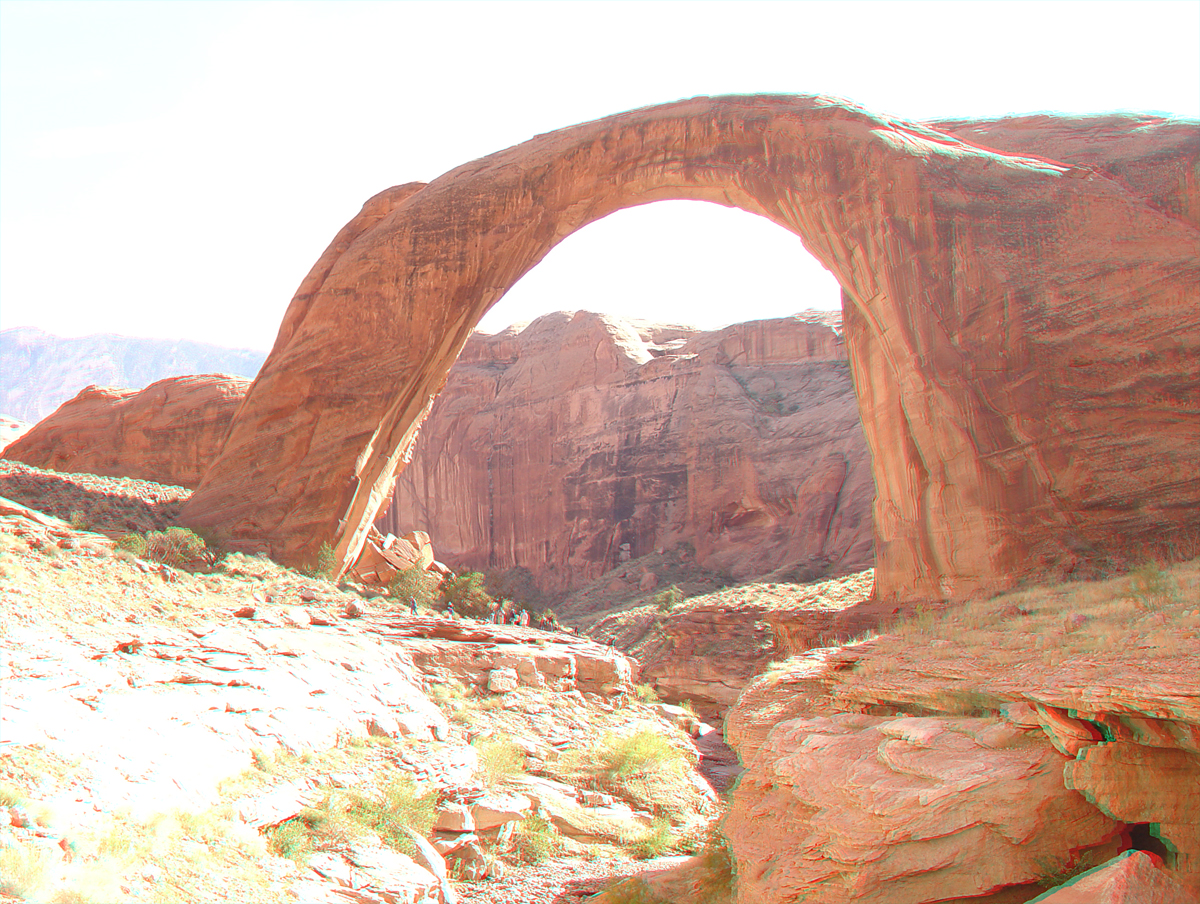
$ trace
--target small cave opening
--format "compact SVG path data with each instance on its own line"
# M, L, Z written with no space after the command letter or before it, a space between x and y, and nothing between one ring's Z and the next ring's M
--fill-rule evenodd
M1157 824L1149 823L1127 825L1124 835L1128 850L1143 851L1157 855L1169 868L1174 866L1174 853L1170 846L1160 838Z

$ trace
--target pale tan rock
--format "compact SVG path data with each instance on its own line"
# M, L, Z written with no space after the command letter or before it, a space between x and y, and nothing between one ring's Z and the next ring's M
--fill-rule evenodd
M532 803L527 796L516 794L489 794L476 800L471 806L470 811L477 831L484 831L527 818L532 811Z
M520 684L516 670L512 668L495 668L490 670L487 680L487 688L490 693L505 693L515 690Z
M3 450L3 457L45 469L144 479L170 485L195 487L222 446L234 413L251 383L245 379L219 374L167 378L138 391L89 386Z
M327 541L345 567L356 559L450 367L485 312L559 241L580 228L623 207L668 198L706 200L758 213L795 232L842 283L845 337L874 474L877 580L880 599L959 598L1097 566L1101 560L1144 555L1200 533L1200 450L1194 440L1198 413L1192 365L1200 351L1200 312L1193 300L1198 275L1195 168L1200 152L1194 125L1150 117L1048 118L1017 131L1007 153L928 126L894 120L827 97L693 98L555 131L459 168L426 185L401 186L375 196L339 235L304 281L286 315L274 348L233 421L227 441L181 515L190 527L224 528L245 548L263 548L287 563L307 564ZM1021 149L1049 144L1068 160L1028 157ZM1118 174L1105 168L1119 146ZM600 360L579 379L612 366Z
M461 803L446 802L439 808L434 825L434 830L460 832L472 832L476 827L472 814L471 808Z

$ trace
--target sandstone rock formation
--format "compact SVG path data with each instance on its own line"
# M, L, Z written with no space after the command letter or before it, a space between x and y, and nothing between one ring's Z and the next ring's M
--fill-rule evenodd
M874 492L837 315L819 314L741 324L712 332L631 321L587 312L557 312L494 335L475 333L467 343L423 427L411 461L397 479L386 529L398 533L416 526L435 538L439 555L455 570L527 568L544 592L571 590L625 561L656 549L692 544L696 565L744 580L792 562L820 558L836 571L858 571L873 564L870 511Z
M1138 577L1007 596L915 619L892 632L845 646L808 651L754 679L729 715L726 734L746 766L724 827L739 867L738 904L801 901L942 901L996 893L1023 901L1037 893L1033 885L1101 862L1131 847L1154 855L1131 875L1126 863L1085 888L1136 880L1165 900L1187 900L1200 892L1200 795L1200 717L1193 664L1200 651L1200 615L1192 602L1200 591L1199 559L1160 575L1153 596L1139 589Z
M247 390L250 381L224 374L164 378L140 391L89 386L3 451L5 458L45 469L110 476L128 476L174 486L195 487L223 444L230 423Z
M272 352L232 425L228 441L182 514L192 527L224 527L239 541L290 562L311 561L322 542L330 542L344 566L354 561L452 365L484 312L566 235L623 207L665 199L707 200L761 214L797 234L843 285L845 332L876 483L877 582L881 598L956 597L1008 587L1021 578L1083 571L1093 565L1192 542L1200 528L1200 453L1194 440L1200 403L1194 363L1200 348L1196 206L1200 138L1193 124L1130 116L1087 120L1050 118L1005 132L1015 150L1005 153L932 127L893 120L826 97L756 96L692 99L622 114L551 133L453 170L428 184L399 186L373 198L329 247L293 299ZM1045 145L1067 160L1030 157Z
M1026 885L1073 862L1073 852L1094 848L1114 854L1119 825L1061 782L1064 757L1034 732L980 718L895 718L844 713L791 719L776 726L743 775L726 829L739 859L739 902L761 904L872 902L923 902L984 895L1012 886Z

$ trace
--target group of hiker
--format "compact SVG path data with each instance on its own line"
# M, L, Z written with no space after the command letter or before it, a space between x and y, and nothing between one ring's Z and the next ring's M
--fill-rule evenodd
M548 610L539 615L533 615L526 609L508 600L496 600L491 607L485 622L499 625L532 626L542 630L553 631L567 631L558 621L553 611ZM452 600L446 600L446 615L452 619L458 617ZM408 600L409 609L412 616L418 616L418 604L414 596L410 596Z

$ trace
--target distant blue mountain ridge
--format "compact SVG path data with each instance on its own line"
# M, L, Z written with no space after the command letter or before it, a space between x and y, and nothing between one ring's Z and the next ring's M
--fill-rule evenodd
M253 379L266 357L266 351L235 349L184 340L137 338L108 333L72 338L59 337L29 326L0 330L0 414L31 423L39 421L90 384L137 389L166 377L219 372Z

